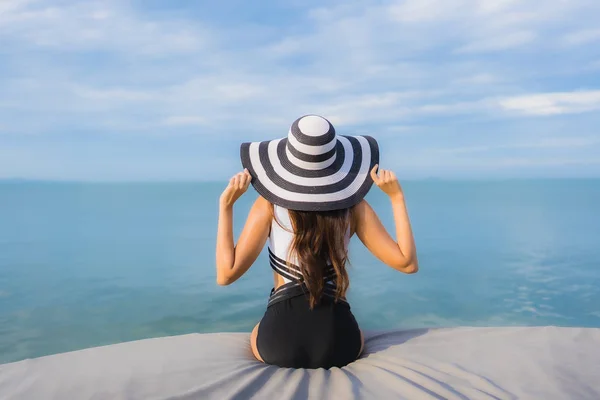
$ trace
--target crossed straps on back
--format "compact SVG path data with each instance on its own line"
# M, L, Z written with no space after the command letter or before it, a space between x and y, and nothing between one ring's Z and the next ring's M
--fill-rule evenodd
M294 235L291 223L287 209L278 206L274 206L274 219L272 223L268 247L270 265L273 270L282 277L285 283L276 289L272 289L269 301L269 305L289 297L305 293L307 289L303 281L302 273L300 268L297 264L297 260L294 256L289 254L289 248L293 240ZM331 297L335 297L336 287L335 281L336 273L330 262L328 262L323 277L325 285L323 295Z

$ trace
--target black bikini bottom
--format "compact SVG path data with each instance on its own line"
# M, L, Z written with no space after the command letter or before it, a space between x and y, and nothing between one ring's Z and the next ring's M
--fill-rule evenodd
M267 363L282 367L299 368L321 368L342 367L353 361L358 357L361 346L360 330L348 303L344 300L335 301L329 296L323 296L320 302L311 310L309 306L308 295L301 290L291 290L288 295L279 297L276 301L270 301L266 311L259 325L257 341L257 349L262 359Z

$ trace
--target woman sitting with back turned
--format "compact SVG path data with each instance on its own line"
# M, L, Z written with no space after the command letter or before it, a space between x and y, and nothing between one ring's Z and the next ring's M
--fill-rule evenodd
M240 149L244 171L234 176L220 198L216 259L218 285L229 285L241 277L255 261L268 240L269 259L275 280L264 316L251 333L251 348L257 360L283 367L304 368L320 368L341 367L357 359L363 350L364 339L345 296L350 281L346 269L348 241L355 233L365 246L384 263L401 272L412 274L418 271L416 249L402 190L393 172L378 168L379 152L377 141L367 136L339 136L329 121L319 116L309 114L293 122L287 138L257 143L244 143ZM371 207L364 199L373 182L390 197L394 214L397 242L392 239ZM251 182L260 195L251 210L236 246L232 234L233 204L248 188Z

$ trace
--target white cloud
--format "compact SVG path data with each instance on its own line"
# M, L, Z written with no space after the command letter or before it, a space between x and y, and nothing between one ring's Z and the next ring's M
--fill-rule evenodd
M163 122L165 125L174 126L202 126L207 124L206 118L199 116L171 116L164 119Z
M461 113L469 109L473 111L476 105L467 103L458 103L440 104L432 103L433 100L439 97L440 93L435 91L408 91L404 92L391 92L369 93L352 96L336 96L325 102L318 103L316 108L320 110L335 123L350 126L371 123L388 123L418 115L440 115L454 112Z
M586 29L570 33L565 36L563 40L565 44L570 45L576 46L596 42L600 42L600 29Z
M113 102L135 102L151 100L155 99L155 95L148 91L126 89L124 88L104 88L100 89L81 87L74 88L75 95L83 99Z
M600 137L553 137L551 138L544 138L534 143L524 144L520 147L539 148L567 148L586 147L595 145L600 143Z
M475 40L457 49L457 52L462 53L487 52L505 50L522 46L533 42L536 37L536 33L529 31L520 31L507 34L501 33L491 37Z
M581 29L587 25L594 26L592 15L600 11L600 4L585 0L546 2L542 8L537 0L504 0L500 1L480 0L397 0L390 5L385 15L400 24L402 32L417 30L422 37L419 43L434 44L443 44L451 41L457 43L456 49L457 53L499 52L521 47L538 42L551 43L551 38L564 27L575 27Z
M386 4L355 2L305 11L290 27L277 27L278 36L264 36L245 47L233 41L227 21L213 21L208 31L203 22L189 18L146 14L115 0L84 2L65 0L60 2L22 1L3 2L0 11L0 38L6 43L27 49L24 56L13 56L10 61L22 84L10 85L0 77L0 85L12 88L0 94L0 102L24 110L53 111L53 119L77 125L82 118L114 129L155 124L179 127L207 124L221 126L233 121L250 129L261 130L264 125L283 125L302 113L319 112L344 125L384 124L403 125L423 117L497 113L500 108L530 115L588 111L596 108L590 103L558 98L540 99L535 96L512 96L527 89L530 72L522 70L514 58L497 62L491 58L494 53L552 43L552 35L562 34L577 15L580 30L587 29L585 16L599 7L585 0L551 2L542 7L534 0L505 0L493 2L484 0L394 0ZM99 51L103 58L78 66L60 54L79 55ZM242 25L238 29L252 36L256 27ZM535 72L543 77L552 68L545 66Z
M486 85L498 82L499 78L493 74L489 73L477 73L472 75L463 77L457 79L452 82L459 85Z
M227 99L233 101L238 101L248 99L252 99L257 97L266 92L266 88L260 86L247 83L227 83L216 86L216 90L219 96L219 97Z
M508 111L512 111L528 115L536 115L543 116L547 115L568 114L586 112L600 109L600 91L577 91L573 92L564 92L533 94L510 97L499 100L499 106Z
M16 11L21 9L28 5L38 0L5 0L0 3L0 21L2 21L8 16L9 16Z
M488 100L483 99L481 100L458 102L451 102L439 104L427 104L421 105L415 108L415 112L419 114L432 115L456 115L468 113L476 113L488 108Z
M458 147L451 147L431 149L429 151L434 153L461 156L467 154L485 153L500 150L539 149L554 150L584 148L600 144L600 138L596 137L541 137L534 141L513 142L506 144L477 145Z
M391 17L396 20L401 22L414 23L428 22L453 19L458 17L461 13L468 12L466 8L468 2L462 1L426 0L407 0L402 2L396 2L390 6L389 12Z
M519 0L496 0L492 1L486 0L481 1L477 1L475 9L478 13L485 15L493 14L497 14L507 9L511 9L513 7L518 6L521 1Z
M141 18L133 9L127 8L125 2L96 0L84 2L72 2L61 5L50 5L46 2L38 1L12 1L0 8L0 38L14 40L30 46L70 50L91 49L128 52L153 56L159 56L164 54L187 53L198 51L206 47L207 32L188 22L179 20L153 20Z
M593 80L599 64L595 43L600 2L593 0L552 0L541 5L538 0L409 0L330 2L309 2L320 7L309 10L304 2L282 3L281 7L290 7L284 19L244 20L244 11L236 15L235 22L192 3L162 13L148 7L146 2L51 0L0 0L0 41L2 45L0 80L0 119L4 135L66 132L72 135L103 132L149 136L207 132L224 143L244 132L244 141L281 136L295 117L308 113L320 113L330 118L342 132L376 134L387 145L401 142L407 154L397 162L414 163L414 168L455 165L468 171L479 164L491 171L498 159L484 160L494 148L492 137L518 143L507 149L544 149L557 154L561 148L578 149L582 155L590 139L567 137L570 132L593 134L599 102ZM565 137L533 141L524 131L548 131L558 121ZM437 147L438 139L452 150L444 154L432 152L436 160L420 159L419 149ZM589 114L561 119L530 118L584 112ZM581 130L571 128L581 120ZM558 159L568 161L571 154ZM522 127L517 135L513 127Z
M571 166L586 166L598 165L600 164L600 160L596 159L566 158L541 158L519 157L509 158L494 160L493 165L500 168L529 167L548 167Z

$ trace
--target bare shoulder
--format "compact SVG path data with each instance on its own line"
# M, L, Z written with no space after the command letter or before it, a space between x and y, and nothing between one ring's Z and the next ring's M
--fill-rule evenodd
M252 216L253 215L260 218L266 218L271 219L273 212L273 205L267 200L263 196L258 196L254 203L250 212Z
M358 222L363 219L371 213L375 212L374 211L371 206L367 201L368 200L363 199L361 202L354 206L353 211L353 216L355 220L355 222Z
M272 204L267 200L263 197L259 195L255 201L254 205L262 208L263 209L268 209L272 208Z

